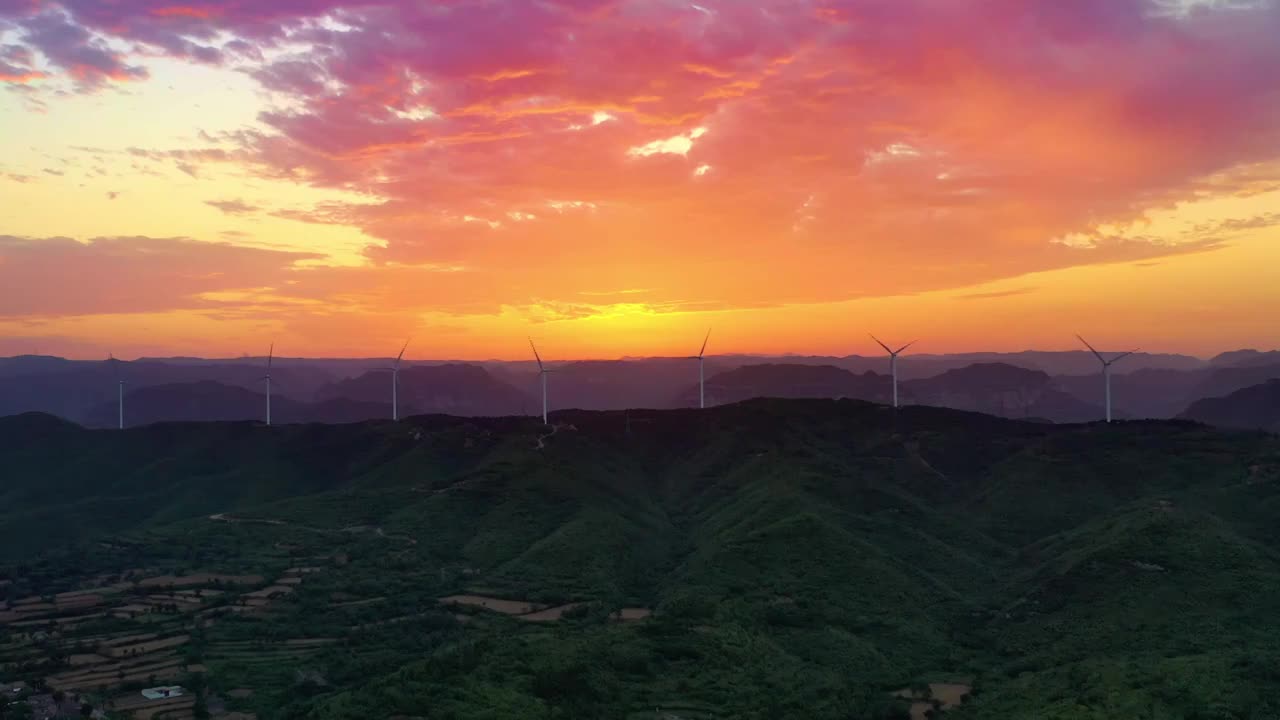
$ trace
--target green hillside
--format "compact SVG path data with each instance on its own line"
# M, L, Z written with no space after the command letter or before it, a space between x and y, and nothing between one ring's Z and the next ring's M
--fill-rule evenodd
M231 593L198 600L217 622L164 621L192 637L184 653L208 667L207 687L231 706L267 718L906 718L910 709L893 692L939 682L973 687L947 718L1275 718L1280 706L1280 440L1268 434L1226 434L1183 422L1051 426L933 408L889 408L855 401L760 400L705 410L554 413L554 433L536 420L420 417L397 423L263 427L247 423L158 425L122 431L89 431L38 415L0 419L5 481L0 487L0 596L17 599L106 585L127 570L148 575L215 572L276 578L313 565L285 594L237 608ZM32 680L59 667L57 651L133 626L95 617L43 641L44 666L11 627L0 626L0 670Z

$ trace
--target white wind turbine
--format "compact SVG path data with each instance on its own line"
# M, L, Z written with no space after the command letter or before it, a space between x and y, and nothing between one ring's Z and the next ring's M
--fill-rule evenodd
M273 356L274 342L269 347L268 363L267 361L266 372L262 379L265 380L266 388L266 425L271 426L271 376L270 372Z
M114 358L113 354L109 354L109 361L113 368L117 383L118 388L118 429L124 429L123 399L123 391L126 383L120 376L118 364L119 361Z
M1103 371L1105 391L1105 414L1107 423L1112 423L1111 380L1111 365L1123 358L1132 354L1138 351L1136 349L1122 353L1111 358L1107 359L1081 336L1077 334L1076 336L1097 358L1102 365Z
M392 367L382 369L392 373L392 393L393 421L398 421L398 374L401 361L404 353L410 340L406 341L395 361Z
M892 349L873 335L871 335L872 339L876 341L889 355L892 380L892 401L894 409L899 407L897 364L898 355L917 342L914 340L899 348L896 351Z
M698 356L690 356L686 359L693 359L698 361L700 408L705 408L705 393L704 370L704 360L705 352L711 330L709 328Z
M541 383L543 412L542 414L544 425L548 423L548 406L547 383L547 375L552 372L544 366L533 342L530 337L530 344L538 364Z

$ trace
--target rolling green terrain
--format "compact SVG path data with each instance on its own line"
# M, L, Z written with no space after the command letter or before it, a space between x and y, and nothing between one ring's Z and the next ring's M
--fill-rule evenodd
M108 585L124 573L194 577L204 571L296 580L289 592L237 613L230 594L194 600L201 613L149 621L186 636L185 661L208 667L198 682L233 708L267 718L760 718L907 718L908 704L893 692L943 682L972 687L964 702L944 713L952 719L1277 718L1280 708L1280 438L1262 433L1224 433L1189 423L1159 422L1053 426L932 408L891 409L857 401L757 400L703 411L554 412L554 431L529 418L463 419L432 416L350 425L166 424L121 431L89 431L42 415L0 418L0 596L11 600ZM70 649L147 618L93 618L38 640L0 624L0 681L63 672ZM500 598L537 606L503 613ZM549 619L525 611L553 607Z

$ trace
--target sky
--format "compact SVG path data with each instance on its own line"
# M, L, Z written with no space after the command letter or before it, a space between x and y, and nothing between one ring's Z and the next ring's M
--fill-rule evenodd
M39 353L72 357L264 354L269 344L287 356L388 356L410 337L410 358L521 359L532 336L546 359L692 354L710 327L709 353L869 354L878 349L867 332L929 352L1076 348L1075 332L1106 348L1210 355L1233 348L1280 346L1280 41L1280 0L446 0L411 2L369 0L0 0L0 355Z

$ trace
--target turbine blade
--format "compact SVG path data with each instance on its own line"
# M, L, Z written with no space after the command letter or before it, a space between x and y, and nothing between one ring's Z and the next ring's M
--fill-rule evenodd
M709 340L711 329L709 328L704 339L704 342L701 348L699 353L698 358L702 358L704 356L706 347Z
M901 353L919 341L918 340L914 340L901 347L896 351L892 354L897 355Z
M529 338L530 345L535 355L540 371L546 372L539 355L533 342L531 338Z
M1108 363L1113 363L1139 351L1136 349L1134 350L1128 351L1120 354L1112 358Z
M398 367L405 351L410 341L411 340L407 339L402 349L397 357L395 365Z
M1100 362L1106 364L1107 362L1099 352L1081 336L1078 333L1076 336L1083 344L1087 346L1094 355L1098 358Z
M272 342L269 348L269 351L267 367L269 372L272 363L273 355L274 343Z
M887 353L893 354L893 351L885 343L880 340L875 336L869 334L871 338L880 345Z

